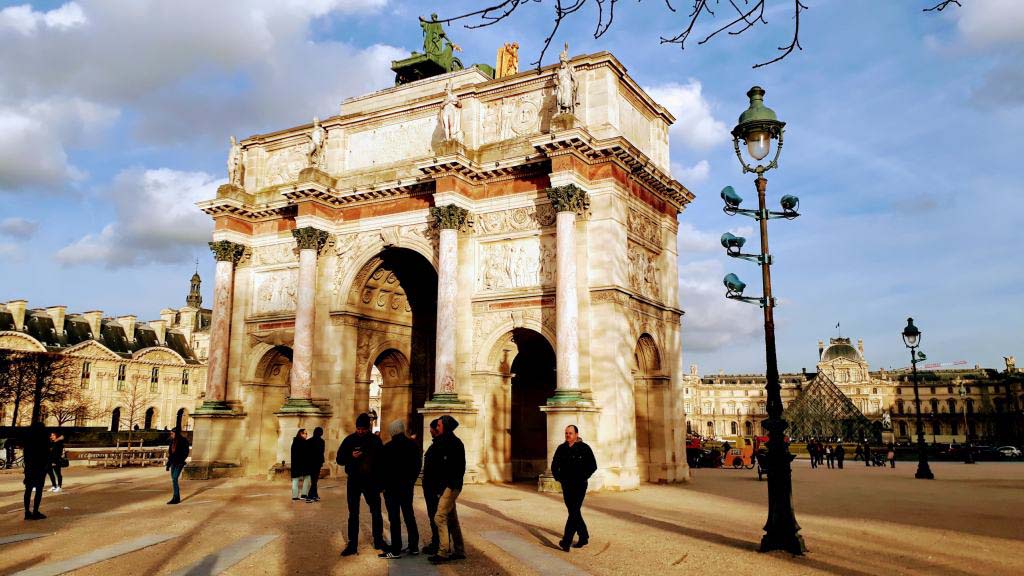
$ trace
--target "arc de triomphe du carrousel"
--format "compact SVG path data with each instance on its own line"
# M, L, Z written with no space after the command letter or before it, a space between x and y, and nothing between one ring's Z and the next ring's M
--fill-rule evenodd
M545 472L567 424L576 424L600 463L592 487L631 490L643 482L676 482L687 478L677 267L677 217L694 195L669 175L669 126L675 118L640 88L617 59L607 52L570 57L565 49L556 65L516 72L515 45L505 44L497 72L487 65L462 67L439 23L421 20L425 51L393 63L396 86L343 101L339 115L231 143L228 183L200 207L216 221L211 246L216 259L215 298L206 400L195 413L192 477L270 473L288 468L290 443L298 428L325 428L329 463L334 473L334 450L369 405L371 373L379 370L381 439L388 441L387 424L402 417L421 442L430 443L426 423L443 414L455 416L467 451L467 482L538 480L541 489L554 487Z

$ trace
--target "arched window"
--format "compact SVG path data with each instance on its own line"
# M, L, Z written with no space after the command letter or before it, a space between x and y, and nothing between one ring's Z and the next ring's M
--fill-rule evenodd
M117 379L117 390L121 391L125 390L126 370L127 367L124 363L118 366Z
M929 403L930 405L930 409L931 413L936 414L939 412L938 400L934 398L932 398Z
M949 398L951 399L947 399L947 405L948 411L951 415L957 412L956 403L955 399Z
M950 425L952 435L955 436L958 434L958 423L956 419L955 419L951 421L951 427Z
M896 403L897 413L900 414L904 414L904 402L902 399L898 399Z
M735 436L736 435L738 434L738 425L736 421L732 421L730 429L731 429L731 434Z
M190 374L187 369L183 370L181 384L181 388L180 393L187 395L189 392L189 386Z
M968 415L974 414L974 403L973 399L969 398L966 401L966 410Z
M904 437L908 435L907 432L907 426L906 422L901 421L898 426L900 435Z
M159 384L159 368L154 366L151 370L150 387L150 392L155 393L159 391L158 382Z
M934 420L933 422L932 420L932 431L933 435L936 435L941 434L941 428L940 424L938 420Z
M744 423L745 435L748 436L752 436L753 434L753 426L752 422L748 421Z

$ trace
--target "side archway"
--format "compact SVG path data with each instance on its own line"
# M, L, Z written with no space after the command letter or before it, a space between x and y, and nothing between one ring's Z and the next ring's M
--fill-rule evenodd
M286 401L289 391L289 379L292 362L292 348L282 345L270 347L265 345L263 354L256 363L251 380L243 383L241 396L246 414L246 440L251 449L243 459L251 470L267 471L275 463L279 429L279 420L276 413Z
M669 379L663 372L661 354L652 336L645 333L640 336L634 350L634 377L635 427L637 458L640 480L644 482L663 478L663 471L668 463L666 461L666 434L670 410Z

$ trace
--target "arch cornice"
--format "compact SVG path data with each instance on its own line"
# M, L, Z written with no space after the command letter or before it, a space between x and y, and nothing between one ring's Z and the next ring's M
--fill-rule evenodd
M45 346L39 341L33 337L23 333L14 331L0 331L0 339L9 338L23 342L31 348L27 349L16 349L17 351L30 352L46 352L47 350Z
M159 346L160 347L150 347L142 349L133 353L132 360L143 360L146 355L158 352L164 352L168 353L174 357L183 365L187 364L187 361L179 354L171 348Z
M477 353L477 357L474 366L476 371L494 371L500 359L499 357L506 335L510 334L516 328L528 329L539 333L557 354L556 338L554 333L541 323L540 319L533 318L523 318L520 326L515 324L511 317L507 320L497 325L486 335Z
M417 234L402 234L395 230L393 234L380 230L371 232L340 236L335 244L335 254L331 288L332 292L332 311L338 311L344 308L354 290L362 287L356 285L362 283L380 262L380 254L387 248L407 249L423 257L431 266L436 274L438 266L435 249L428 237ZM422 225L425 231L427 224Z

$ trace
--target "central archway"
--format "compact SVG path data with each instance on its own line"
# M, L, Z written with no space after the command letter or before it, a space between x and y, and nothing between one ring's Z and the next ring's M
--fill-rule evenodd
M517 328L512 331L512 339L518 349L511 365L511 412L510 416L512 475L514 481L534 481L547 469L547 433L546 416L540 409L555 392L556 384L556 362L555 353L548 341L539 333L525 328Z

